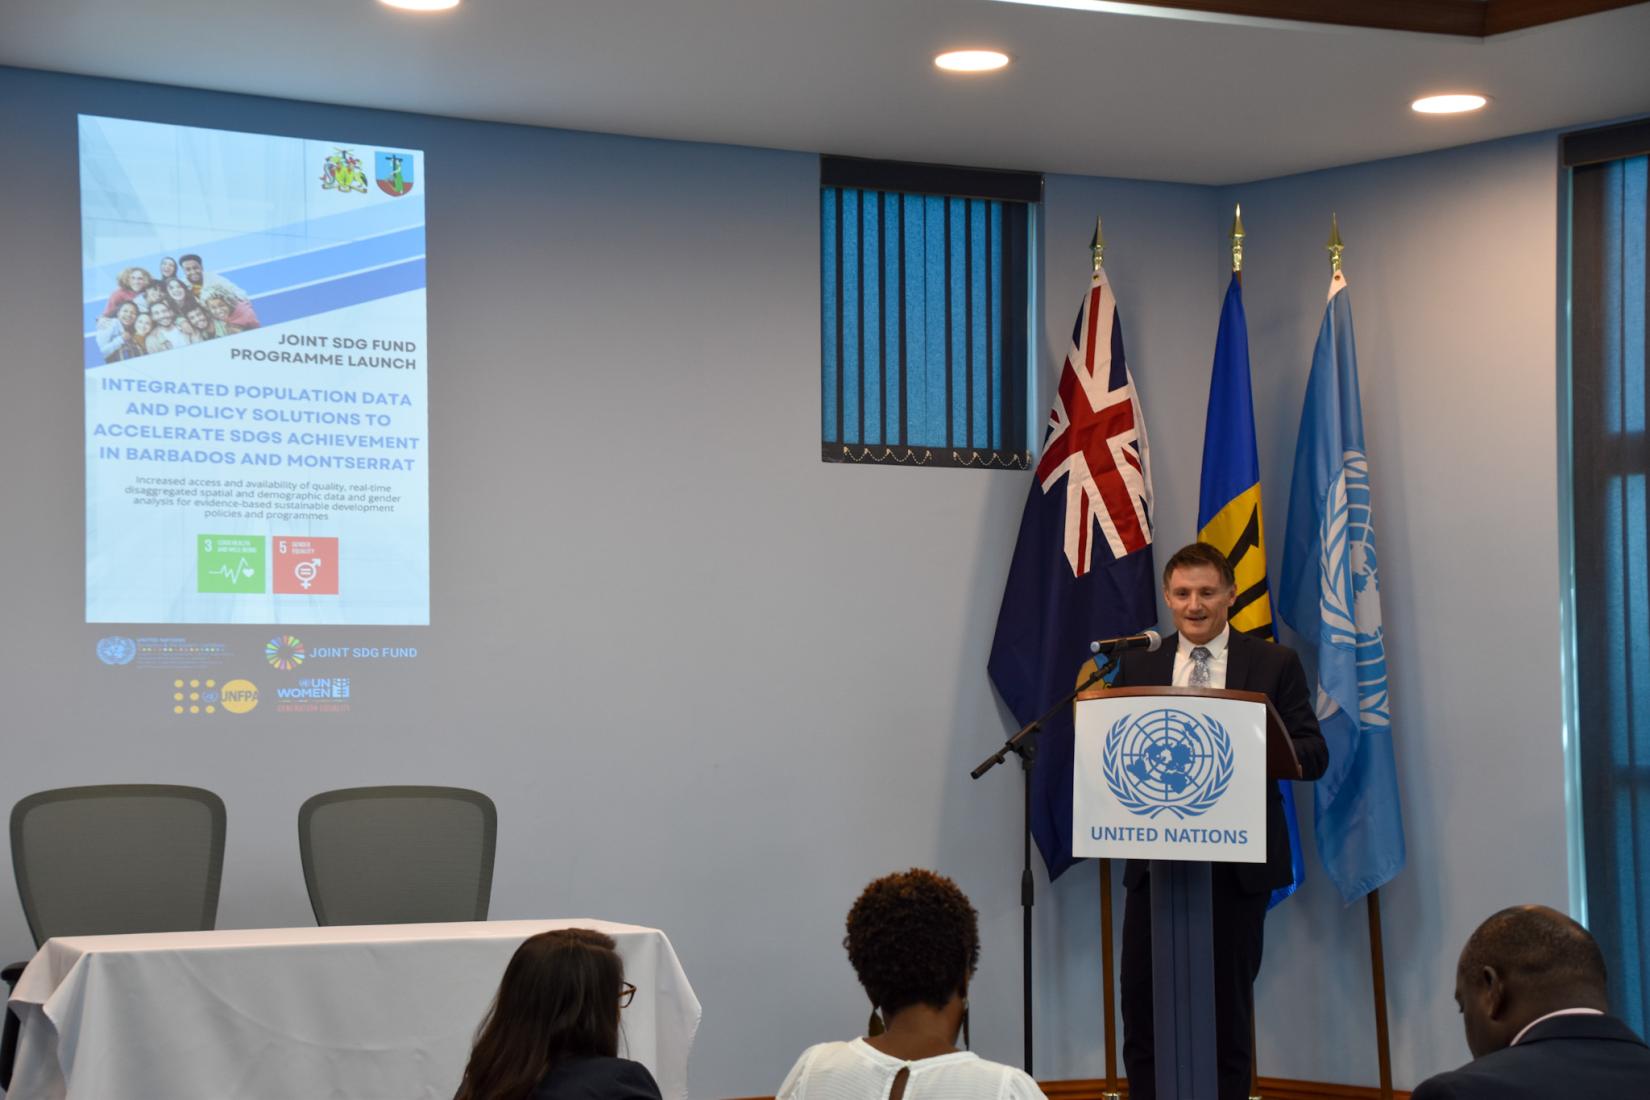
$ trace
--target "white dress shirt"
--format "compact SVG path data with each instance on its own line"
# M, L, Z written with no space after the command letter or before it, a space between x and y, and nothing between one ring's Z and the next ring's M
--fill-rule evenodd
M1528 1024L1515 1036L1509 1045L1517 1045L1531 1029L1544 1021L1558 1017L1577 1015L1605 1015L1600 1009L1579 1007L1574 1008L1558 1010L1539 1017Z
M1210 651L1208 688L1225 689L1228 663L1230 628L1228 623L1217 636L1202 645ZM1182 634L1177 634L1178 645L1174 663L1172 686L1181 687L1190 686L1191 673L1195 665L1191 655L1198 643L1192 643Z

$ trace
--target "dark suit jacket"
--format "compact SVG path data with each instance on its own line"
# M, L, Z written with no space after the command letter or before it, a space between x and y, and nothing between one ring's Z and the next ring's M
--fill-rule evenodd
M1301 661L1291 648L1231 631L1228 636L1226 688L1265 693L1277 709L1293 742L1306 781L1323 776L1328 762L1328 748L1321 734ZM1216 881L1229 880L1244 894L1267 892L1290 883L1292 875L1282 798L1276 783L1267 782L1267 861L1263 864L1216 864ZM1123 654L1116 687L1164 686L1172 683L1179 634L1169 634L1156 652L1133 651ZM1147 863L1131 859L1125 867L1124 886L1137 886L1147 874Z
M530 1100L662 1100L659 1089L649 1070L640 1063L620 1058L599 1056L573 1059L555 1066L531 1094Z
M1460 1069L1430 1078L1413 1091L1411 1100L1613 1100L1650 1096L1650 1048L1620 1020L1612 1016L1562 1016L1537 1024L1517 1044L1479 1058Z

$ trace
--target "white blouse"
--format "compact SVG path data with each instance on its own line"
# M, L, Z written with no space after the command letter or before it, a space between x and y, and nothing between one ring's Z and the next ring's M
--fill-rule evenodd
M959 1052L907 1062L876 1050L861 1038L846 1042L828 1042L808 1048L793 1067L777 1094L776 1100L886 1100L901 1069L910 1070L903 1097L907 1100L1047 1100L1033 1079L1021 1070L982 1059L970 1052Z

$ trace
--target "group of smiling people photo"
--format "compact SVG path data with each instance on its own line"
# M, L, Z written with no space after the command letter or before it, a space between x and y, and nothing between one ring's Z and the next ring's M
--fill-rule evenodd
M261 324L248 297L239 287L221 276L207 275L200 255L186 254L180 258L166 257L160 261L158 278L141 265L124 268L97 324L95 339L106 363L158 353L257 328Z

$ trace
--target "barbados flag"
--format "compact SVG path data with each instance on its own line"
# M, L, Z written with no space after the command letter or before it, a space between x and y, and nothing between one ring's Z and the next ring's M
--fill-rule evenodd
M1198 520L1199 538L1223 551L1236 573L1237 596L1230 613L1231 629L1276 641L1268 586L1257 447L1255 434L1246 323L1239 277L1234 271L1221 312L1207 409ZM1279 781L1290 843L1292 883L1275 891L1268 905L1275 905L1295 891L1305 877L1294 798L1286 783Z

